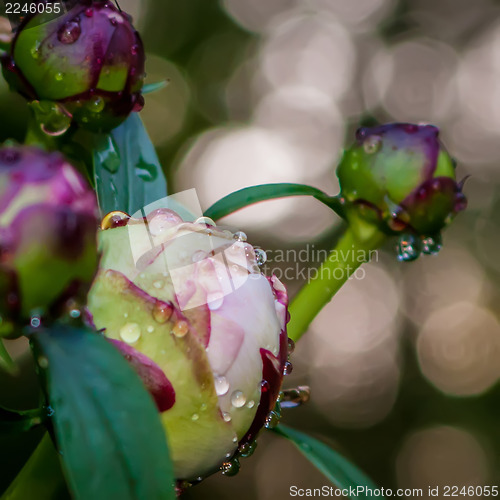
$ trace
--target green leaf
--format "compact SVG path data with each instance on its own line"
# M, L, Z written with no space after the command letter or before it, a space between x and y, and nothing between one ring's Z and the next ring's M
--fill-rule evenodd
M103 500L113 498L124 500L152 499L156 500L175 499L173 472L165 436L156 406L139 378L115 347L99 334L82 329L74 329L67 326L58 326L51 330L38 331L30 336L44 389L53 412L54 429L66 477L74 498L78 500Z
M41 424L45 416L41 409L27 410L13 410L0 406L0 435L6 435L13 432L23 432L28 430L35 426Z
M330 196L318 189L307 185L287 183L278 183L276 184L269 184L252 186L233 192L215 203L205 212L205 216L209 217L215 220L219 219L245 207L262 201L292 196L312 196L325 204L343 218L342 203L338 197Z
M290 440L309 461L335 485L341 489L351 489L356 491L355 499L373 498L366 494L366 487L375 490L381 489L375 485L366 475L337 452L318 440L302 432L296 430L281 424L273 430L276 433ZM384 499L380 494L377 498ZM357 491L358 487L365 489Z
M4 344L2 339L0 337L0 368L8 373L13 374L17 373L17 366L11 358Z
M162 80L164 81L157 82L150 84L144 85L142 89L142 94L144 95L146 94L155 92L160 90L164 88L169 84L169 80Z
M108 134L95 135L93 153L94 172L96 189L100 208L103 214L116 210L123 211L132 214L149 204L167 196L167 184L158 157L141 120L137 113L132 113L124 123Z

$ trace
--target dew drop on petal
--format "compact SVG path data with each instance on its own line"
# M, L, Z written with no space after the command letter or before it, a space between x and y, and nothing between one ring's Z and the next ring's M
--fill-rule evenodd
M202 216L203 217L200 217L195 220L195 224L203 224L207 226L216 227L216 224L211 218Z
M99 96L95 96L87 103L87 107L91 113L99 113L103 111L105 107L105 102L103 98Z
M247 442L240 446L239 451L238 449L240 457L246 458L250 457L254 452L257 446L257 442L256 440L252 440Z
M35 315L31 317L30 322L31 327L36 328L37 328L41 325L41 321L40 316Z
M222 396L226 394L228 392L229 388L229 383L226 378L227 377L221 376L217 377L216 377L214 381L216 393L218 396Z
M152 333L154 331L154 327L151 325L147 327L147 331L148 333Z
M288 343L287 350L289 356L294 352L295 348L295 343L292 338L288 338L287 343Z
M172 332L176 337L181 338L185 336L188 332L189 330L189 326L187 322L183 320L181 320L176 322L172 329Z
M242 231L238 231L234 233L233 238L238 241L244 242L247 241L247 235Z
M48 367L49 363L47 358L44 356L39 356L37 360L39 366L44 369Z
M157 280L153 282L153 286L158 289L160 289L164 287L164 282L161 280Z
M258 248L255 248L254 250L256 262L259 266L262 266L267 260L267 256L266 252L262 249Z
M434 255L438 254L442 247L442 239L440 234L433 236L422 237L422 253L429 255Z
M364 151L368 154L373 154L377 152L381 149L382 145L382 139L380 136L375 135L367 137L363 143L363 147Z
M153 317L157 323L163 324L168 321L172 315L173 310L171 306L166 303L161 301L157 301L153 308Z
M422 243L420 239L416 235L410 234L403 234L400 238L398 244L397 250L398 256L398 260L407 262L415 260L419 257L422 250Z
M231 401L232 405L236 408L240 408L244 406L246 402L246 398L242 391L237 390L232 393L231 397Z
M291 374L293 370L293 366L291 362L290 361L286 361L285 366L284 364L284 369L283 373L285 376Z
M227 412L223 412L223 417L224 421L229 422L231 421L231 415Z
M280 393L280 404L282 408L293 408L301 405L309 401L310 397L310 388L307 386L298 386L297 388L289 389L285 390Z
M195 413L191 416L191 420L193 421L197 421L199 419L199 415L196 413Z
M255 406L255 402L252 400L251 400L247 402L246 406L247 408L251 409Z
M239 472L240 466L239 460L235 457L233 460L226 462L223 463L220 468L223 475L229 476L233 476L237 474Z
M275 412L271 411L267 417L265 421L265 428L270 429L274 429L278 424L280 419L279 415Z
M127 323L121 328L119 333L122 340L128 344L132 344L138 341L141 335L141 331L140 326L136 323Z
M79 23L75 21L67 21L61 28L58 32L57 36L59 41L64 44L71 44L76 42L79 38L81 34L81 28Z

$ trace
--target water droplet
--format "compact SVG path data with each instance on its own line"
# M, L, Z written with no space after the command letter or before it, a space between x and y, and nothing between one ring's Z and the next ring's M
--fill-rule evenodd
M101 224L101 229L104 230L110 229L112 228L126 225L130 217L127 213L119 211L112 211L103 217Z
M282 408L291 408L299 406L309 401L310 397L310 388L307 386L299 386L296 388L285 390L280 393L280 404Z
M200 410L202 411L206 411L207 409L207 405L206 403L202 403L200 406Z
M90 18L93 17L94 12L92 8L87 8L84 12L85 16Z
M157 179L158 173L157 167L153 164L147 162L141 157L135 167L135 172L137 176L143 180L148 182L152 182Z
M286 376L291 374L293 370L293 366L291 362L290 361L286 361L285 366L284 364L284 369L283 374Z
M56 73L54 77L56 81L62 81L64 77L63 73L59 72L57 73Z
M288 338L287 343L287 351L289 357L294 351L295 349L295 342L290 338Z
M189 330L189 326L187 322L183 320L181 320L176 322L172 329L172 332L176 337L181 338L185 336L188 332Z
M158 323L162 324L168 321L172 315L173 310L172 306L166 303L161 301L157 301L153 308L153 317Z
M442 239L440 233L432 237L428 236L422 238L422 253L429 255L434 255L438 254L442 247Z
M234 442L232 443L237 443L238 441L238 439L236 435L235 435L232 440Z
M248 401L246 405L247 407L247 408L251 409L255 406L255 402L253 400L249 400L251 401Z
M363 147L364 151L368 154L373 154L377 152L381 149L382 145L382 139L380 136L375 135L367 137L363 143Z
M162 280L157 280L153 282L153 286L158 289L160 289L164 287L164 281Z
M89 100L87 104L87 108L90 112L95 113L99 113L103 111L105 107L105 103L104 99L99 96L94 96L93 98Z
M251 456L254 452L257 446L257 442L256 440L252 440L241 445L239 449L239 455L244 458L247 458Z
M120 330L119 334L123 341L130 344L137 342L141 335L141 331L140 326L136 323L126 323Z
M214 379L215 388L217 396L222 396L226 394L228 392L229 388L229 383L225 377L223 376L219 376Z
M36 315L35 315L31 317L30 322L31 327L36 328L37 328L41 325L41 321L40 316Z
M232 405L236 408L240 408L244 406L246 402L246 398L242 391L237 390L232 393L231 397L231 401Z
M269 429L273 429L278 425L280 418L278 414L274 411L271 411L266 418L265 423L265 428Z
M207 294L207 299L206 299L208 307L212 311L219 309L222 305L224 300L224 294L221 292L213 292L215 293L211 293Z
M95 151L98 160L103 166L107 170L111 173L116 173L119 167L121 162L119 153L115 143L111 135L107 134L100 137L100 141Z
M199 415L196 413L195 413L191 416L191 420L193 421L197 421L199 419Z
M30 52L32 56L34 59L38 59L40 56L40 45L38 42L31 48Z
M132 55L136 55L137 54L139 50L139 47L136 43L135 45L132 45L131 49L131 53Z
M147 327L147 331L148 333L152 333L154 331L154 327L151 325Z
M239 472L240 466L239 460L235 457L233 460L226 462L223 463L220 468L223 475L229 476L233 476L237 474Z
M262 266L267 260L267 256L266 252L262 249L258 248L255 248L254 250L256 262L259 265L257 266Z
M234 233L233 238L238 241L244 242L247 241L247 235L242 231L238 231Z
M37 360L40 367L44 369L48 367L49 363L47 358L44 356L39 356Z
M44 408L46 413L46 416L50 418L51 417L53 416L55 412L53 408L49 405Z
M36 120L40 125L41 130L46 134L52 136L59 136L65 133L69 129L72 120L72 116L63 105L49 101L33 101L30 106L34 113Z
M231 416L228 412L224 412L222 413L224 421L229 422L231 421Z
M404 234L399 238L397 253L398 251L398 260L407 262L415 260L419 257L422 249L422 243L420 239L416 236L412 234Z
M79 318L81 315L81 311L78 309L71 309L69 314L71 315L69 316L75 319Z
M205 226L216 227L216 224L211 218L202 216L203 217L200 217L195 220L195 224L204 224Z
M59 29L57 36L59 41L64 44L71 44L75 42L79 39L81 32L81 28L79 23L75 21L68 21Z

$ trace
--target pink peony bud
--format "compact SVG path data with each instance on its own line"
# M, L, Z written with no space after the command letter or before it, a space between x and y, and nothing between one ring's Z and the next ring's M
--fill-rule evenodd
M177 478L191 479L211 473L241 450L246 450L264 424L278 397L287 358L287 291L276 277L268 278L259 271L255 250L240 233L233 234L215 227L211 221L203 218L194 223L185 223L173 210L161 209L153 212L143 220L121 218L115 213L106 218L105 227L111 227L101 233L103 256L100 271L89 295L88 305L96 328L105 330L105 335L117 342L150 389L159 409L167 433Z

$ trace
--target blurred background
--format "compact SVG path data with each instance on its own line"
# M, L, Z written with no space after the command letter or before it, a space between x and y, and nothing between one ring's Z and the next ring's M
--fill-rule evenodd
M432 122L440 127L442 140L458 162L458 176L472 175L465 187L470 206L444 234L444 248L438 256L424 257L412 263L398 263L392 246L383 249L358 279L352 279L318 317L293 354L294 373L285 379L285 387L310 384L312 397L308 405L284 411L283 422L313 434L342 452L384 488L423 488L448 485L498 485L500 481L500 326L499 321L500 239L500 1L481 0L120 0L121 7L133 15L148 52L148 82L169 79L168 87L147 97L142 115L165 168L172 192L196 187L203 209L232 191L255 183L282 182L308 183L335 195L339 191L333 168L357 126L378 121ZM268 270L289 271L284 281L293 294L301 286L301 270L319 266L318 250L332 247L341 223L330 210L312 199L290 198L252 206L222 221L247 233L250 241L269 251ZM264 431L254 457L243 460L241 472L234 479L216 475L187 492L186 499L287 499L290 485L306 488L320 487L327 482L289 443ZM0 80L0 118L0 138L22 138L26 116L24 100L9 92ZM0 391L3 402L28 405L35 397L30 373L23 379L3 379ZM0 489L7 483L39 437L33 430L1 466ZM10 346L23 364L24 346ZM283 263L276 256L287 250L295 250ZM0 441L1 447L12 447L12 443Z

